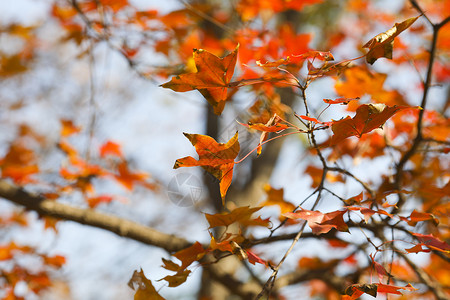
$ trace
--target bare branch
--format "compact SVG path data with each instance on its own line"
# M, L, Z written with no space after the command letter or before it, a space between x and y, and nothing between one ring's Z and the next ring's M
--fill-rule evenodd
M28 192L21 188L11 184L4 180L0 180L0 197L22 206L24 206L27 210L36 211L39 215L52 217L64 220L73 221L81 224L103 229L114 233L120 236L135 240L146 244L164 249L169 252L174 252L189 247L192 243L182 238L161 232L149 227L111 215L98 212L94 210L75 207L52 200L46 199L40 196Z
M419 113L417 124L417 133L412 145L408 151L404 153L397 165L394 183L396 189L401 191L402 182L402 178L405 165L409 160L416 152L419 145L423 140L422 131L423 122L423 118L427 103L427 98L428 94L431 84L432 73L434 61L436 54L438 35L440 27L442 23L435 25L431 23L433 30L433 36L431 44L430 54L425 82L423 83L424 87L421 103L421 109ZM401 209L402 205L404 204L405 200L404 196L400 193L398 194L399 200L397 204L398 209ZM423 13L416 1L410 1L415 8L419 10L419 12ZM394 209L393 213L397 212L397 209Z

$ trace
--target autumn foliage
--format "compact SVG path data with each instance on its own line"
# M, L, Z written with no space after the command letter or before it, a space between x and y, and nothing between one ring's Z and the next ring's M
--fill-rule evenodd
M128 0L53 0L48 8L48 21L31 25L15 22L1 25L0 36L15 46L0 48L0 76L5 99L1 104L0 125L3 129L0 145L0 205L0 227L6 234L0 236L0 299L34 299L54 294L67 258L39 245L29 245L13 234L43 224L41 230L58 233L58 224L69 221L110 231L124 238L167 251L159 266L137 269L124 280L127 291L135 300L168 299L174 295L170 290L188 286L191 298L204 299L299 299L298 295L323 299L357 299L364 294L395 299L442 299L450 298L449 161L450 144L449 99L450 1L397 1L397 7L375 1L288 0L180 1L170 10L140 8ZM133 157L133 146L102 136L101 119L114 114L114 107L101 97L96 68L111 57L124 64L134 82L141 80L180 105L192 96L204 115L192 121L205 131L180 130L186 144L174 146L177 156L166 171L172 177L183 172L200 176L204 185L175 193L162 175ZM67 62L88 64L89 76L76 76L85 86L63 94L39 94L52 89L44 85L21 92L46 66L49 57L56 57L70 48L75 54ZM120 73L117 83L106 86L120 96L119 112L136 109L126 95L128 84ZM160 209L157 221L144 223L133 214L144 213L132 199L142 198ZM45 110L34 112L57 122L41 129L32 119L34 101L49 101ZM142 130L164 133L160 112L153 111ZM149 141L148 161L165 144L175 142L161 137ZM189 208L168 204L167 193L194 199ZM174 104L163 118L174 124L186 124L175 116L179 109ZM187 223L193 220L204 227L202 232L190 232ZM174 232L157 222L178 223L179 230ZM116 205L123 205L134 212L125 218ZM64 91L63 81L50 83ZM198 190L205 191L200 200L193 196ZM181 112L182 117L192 119L188 112ZM89 107L80 114L79 105ZM48 27L59 34L47 34ZM120 130L127 130L127 124L120 124ZM118 81L126 90L118 91Z

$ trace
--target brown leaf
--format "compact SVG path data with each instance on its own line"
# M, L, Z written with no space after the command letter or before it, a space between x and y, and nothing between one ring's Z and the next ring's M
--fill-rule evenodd
M257 130L262 131L260 138L260 139L257 150L257 155L258 157L261 153L262 149L262 145L261 145L267 138L269 132L279 132L284 130L285 129L289 128L289 126L285 124L277 123L281 121L281 118L275 113L266 124L259 123L253 124L245 124L238 122L241 125L245 126L245 127Z
M410 18L400 23L396 23L392 28L383 33L379 34L367 42L362 48L369 48L369 51L366 55L366 60L369 64L373 64L378 58L384 57L390 59L392 59L393 46L394 38L398 36L402 32L411 26L419 17Z
M182 270L184 271L180 271L173 275L169 275L157 281L163 280L167 281L169 283L169 287L176 287L180 285L186 281L188 279L187 278L191 272L190 270Z
M196 243L189 247L179 251L174 254L173 256L179 259L182 263L181 267L180 265L180 270L184 269L195 261L197 261L201 259L205 254L205 250L202 245L198 242L196 242Z
M363 104L357 108L356 115L352 118L349 116L342 120L332 122L332 130L334 134L331 139L331 146L335 145L346 138L352 136L362 137L362 135L382 126L389 118L399 111L411 107L403 106L387 106L383 104Z
M312 230L313 234L317 235L326 233L334 228L339 231L348 232L348 228L347 224L343 221L343 216L348 210L329 212L331 213L322 213L319 211L313 211L302 209L300 211L293 213L287 213L283 215L289 218L296 219L300 218L301 219L307 220L309 226Z
M133 275L128 284L135 291L135 285L137 286L135 295L133 300L166 300L161 296L160 296L149 279L146 278L141 268L140 272L134 271Z
M209 228L213 228L221 226L225 226L226 227L236 222L238 222L245 226L262 226L266 227L270 225L269 219L263 220L259 217L255 219L251 218L252 214L261 209L263 207L255 207L251 208L248 206L243 207L239 207L228 213L209 214L205 213L205 216L210 226Z

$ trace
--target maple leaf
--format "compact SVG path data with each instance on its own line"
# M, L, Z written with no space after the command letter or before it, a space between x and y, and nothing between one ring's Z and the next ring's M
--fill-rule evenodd
M408 252L409 253L416 253L416 254L420 252L423 252L428 253L432 251L430 249L422 248L422 245L424 244L418 244L416 245L411 248L406 249L404 250Z
M190 270L182 270L184 271L180 271L173 275L169 275L157 281L163 280L167 281L169 283L169 287L176 287L180 285L186 281L188 279L187 278L191 272Z
M251 251L249 250L245 250L247 254L248 258L248 260L251 264L255 265L255 263L259 263L265 265L267 265L267 262L262 259L255 254Z
M267 194L267 199L259 205L264 206L277 205L280 209L280 215L282 215L286 213L294 211L296 207L294 204L285 200L283 195L285 191L281 188L282 189L276 189L267 184L264 187L264 189ZM287 218L279 216L280 221L283 221ZM296 222L289 219L286 220L291 221L293 222L291 223L295 223Z
M59 268L66 263L66 260L64 256L58 255L56 255L51 257L45 256L43 257L44 261L47 265L51 265L55 267Z
M365 223L369 223L368 222L371 216L377 213L378 214L382 214L392 218L393 216L394 215L390 214L384 210L376 210L376 211L369 208L363 207L356 207L350 206L346 208L349 210L353 210L351 211L359 210L364 216Z
M347 104L351 101L358 100L361 98L357 97L355 98L339 98L334 100L330 99L323 99L324 102L328 104L338 104L345 105Z
M179 259L182 263L179 269L179 270L183 270L194 262L199 260L204 256L206 252L202 245L198 242L196 242L191 246L187 248L181 250L172 255Z
M343 221L343 216L348 210L329 212L331 213L322 213L319 211L314 211L306 210L301 208L301 210L297 212L293 213L285 213L284 216L293 219L303 219L307 221L309 226L312 230L313 234L317 235L327 233L333 228L339 231L343 231L348 232L348 228L347 224Z
M256 61L256 64L261 67L266 68L275 67L275 68L280 66L281 65L289 64L290 60L290 59L289 55L286 59L280 59L276 61L272 62L266 61L268 62L263 63L259 60Z
M261 153L262 149L262 145L261 145L267 138L269 132L280 132L284 130L285 129L289 128L289 126L285 124L280 124L281 118L275 113L271 118L266 124L259 123L253 124L245 124L238 122L239 124L244 126L248 128L254 129L262 132L259 143L257 147L257 155L258 157Z
M333 61L334 59L334 57L331 52L327 51L327 52L311 50L309 51L308 51L299 55L293 55L291 56L296 57L302 59L316 59L326 61Z
M402 32L411 26L419 17L410 18L400 23L396 23L392 28L383 33L379 34L367 42L362 48L370 48L366 56L366 60L369 64L373 64L378 58L384 57L390 59L392 59L393 46L394 38Z
M450 253L450 245L447 243L435 237L431 234L427 235L416 233L412 233L412 235L416 237L421 243L423 245L428 247L428 248L443 252Z
M232 253L233 251L232 245L230 240L220 241L222 242L216 242L216 239L212 235L210 232L211 238L211 240L209 249L214 250L219 250L225 252L227 251Z
M413 291L417 290L410 283L404 287L383 284L381 283L375 283L373 284L355 284L350 286L345 289L345 294L349 296L343 296L343 298L348 300L353 299L357 299L364 293L368 294L376 298L377 293L389 293L402 295L398 290L404 290Z
M362 135L382 126L389 118L399 111L404 109L411 108L406 106L397 106L395 105L391 107L383 104L363 104L357 108L356 115L352 118L349 116L342 120L332 122L332 130L334 134L331 139L331 146L335 145L346 138L352 136L362 137Z
M245 226L262 226L267 227L270 223L269 219L264 220L259 217L255 219L251 218L252 214L261 209L263 207L256 207L250 208L248 205L243 207L239 207L228 213L209 214L205 213L205 216L211 228L222 226L227 227L233 223L238 222Z
M227 97L227 89L233 75L235 66L237 61L238 45L234 51L223 58L220 58L205 50L201 49L194 49L193 54L194 61L197 69L196 73L181 74L173 78L168 82L161 85L162 87L171 89L178 92L183 92L190 91L195 89L199 91L213 107L215 114L220 115L224 108Z
M404 290L413 291L418 290L411 285L412 284L408 284L404 287L402 287L396 286L383 284L381 283L377 283L377 292L384 293L389 293L402 295L402 293L398 290Z
M373 265L376 271L380 282L382 281L384 275L385 276L391 276L386 270L380 263L376 262L374 258L375 258L371 253L369 256L371 259Z
M409 219L405 217L399 216L399 218L403 221L407 222L409 226L415 226L418 222L425 221L429 221L427 220L433 221L434 224L437 225L439 224L439 221L433 214L429 213L419 212L415 210L413 210L413 211L409 217Z
M135 285L137 286L135 295L133 300L165 300L156 290L152 284L151 280L147 279L142 269L138 272L135 270L131 278L128 283L128 286L134 290L135 290Z
M120 145L116 143L111 141L107 141L107 142L103 144L100 148L100 157L104 158L109 155L120 157L122 157L123 156Z
M162 260L164 264L162 267L166 269L166 270L173 271L177 272L180 268L181 266L175 263L170 260L168 260L164 258L162 258Z
M311 117L303 115L300 115L300 118L305 120L313 122L318 124L322 124L326 126L329 126L333 123L331 122L323 122L318 120L318 119Z
M156 187L155 185L146 181L147 178L149 178L149 174L142 172L133 172L128 168L128 164L126 161L122 161L117 167L118 173L114 175L115 179L125 187L129 190L133 189L135 183L139 184L149 189L155 189Z
M71 120L61 120L61 130L60 135L63 137L67 137L73 134L80 132L81 129L79 127L75 126Z
M106 195L99 195L101 196L93 197L88 197L86 200L89 206L89 207L93 208L97 206L101 203L108 203L112 202L113 198L112 196Z
M357 299L363 294L366 293L374 297L378 296L377 295L377 288L376 284L353 284L346 288L345 292L346 296L343 296L342 299L350 300Z
M33 182L33 179L29 178L33 175L39 172L39 168L36 162L36 155L32 150L25 146L25 144L20 142L16 142L11 144L6 154L2 159L0 156L0 168L2 176L11 178L15 182L21 184Z
M223 204L226 193L231 183L232 179L234 164L235 164L234 160L238 155L240 148L238 140L238 132L236 132L234 136L226 143L218 143L212 138L205 135L183 133L190 141L195 148L199 156L199 160L194 159L193 157L189 156L176 160L173 168L185 167L200 166L215 177L220 181L220 192Z

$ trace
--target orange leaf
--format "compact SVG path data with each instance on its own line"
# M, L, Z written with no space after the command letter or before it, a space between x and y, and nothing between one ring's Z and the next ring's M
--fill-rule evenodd
M118 170L119 174L115 175L114 176L119 183L120 183L129 190L133 189L135 183L139 184L146 187L150 189L155 189L154 185L146 181L146 179L150 176L146 173L142 172L131 172L128 167L128 165L126 161L122 161L118 166Z
M382 126L389 118L399 111L411 107L401 106L387 106L383 104L363 104L357 108L356 115L352 118L348 116L345 119L337 121L333 121L332 130L334 134L331 139L331 145L334 145L348 137L353 136L361 137L362 135Z
M279 67L280 65L287 64L289 63L290 59L288 56L286 59L280 59L276 61L272 62L267 62L263 63L262 64L260 60L256 61L256 64L261 67L265 68L272 67Z
M398 290L404 290L413 291L417 290L410 284L409 284L404 287L395 286L382 284L383 283L376 283L377 287L377 292L384 293L389 293L402 295L400 291Z
M379 34L367 42L362 48L369 48L369 51L366 55L366 60L369 64L373 64L378 58L383 57L390 59L392 59L393 46L394 38L402 32L408 28L417 20L419 16L418 17L410 18L400 23L396 23L392 28L383 33Z
M172 255L175 257L179 259L182 263L179 270L184 269L190 265L195 261L197 261L201 259L205 254L206 253L202 246L199 242L196 242L196 243L189 247L179 251Z
M357 97L355 98L339 98L334 100L330 99L323 99L324 102L328 104L340 104L345 105L349 103L351 101L358 100L361 98Z
M113 199L113 197L108 195L100 195L102 196L93 197L89 197L86 199L88 203L89 207L93 208L97 206L101 203L110 203Z
M197 73L182 74L173 78L168 82L161 85L162 87L171 89L177 92L183 92L190 91L195 89L199 91L213 107L215 114L220 115L224 108L225 102L227 98L227 89L232 78L237 60L238 46L233 52L223 58L220 58L203 49L194 49L193 55L197 70Z
M76 133L80 132L81 129L79 127L75 126L71 120L61 120L61 125L62 125L60 134L62 137L66 137Z
M122 154L121 147L120 145L111 141L107 141L107 142L103 144L100 148L100 156L103 158L109 155L121 157L123 156Z
M252 214L261 209L263 207L255 207L251 208L248 206L243 207L239 207L228 213L209 214L205 213L205 216L211 228L222 226L226 227L236 222L238 222L245 226L262 226L266 227L270 225L269 219L262 220L260 217L253 219L251 218Z
M0 168L2 176L11 178L15 182L20 184L32 182L31 175L35 174L39 172L39 166L35 163L36 159L36 156L34 152L21 143L17 142L12 144L4 157L0 159Z
M277 132L282 131L290 127L285 124L282 124L278 123L282 119L275 113L266 124L259 123L253 124L249 124L249 125L238 122L240 124L246 127L257 130L262 131L263 131L260 137L260 139L257 150L257 155L259 156L261 154L262 148L261 144L267 139L267 136L269 132Z
M266 125L261 123L251 124L246 124L238 122L241 125L255 130L267 132L278 132L283 130L289 128L289 126L285 124L282 124L276 123L272 125Z
M324 122L320 121L315 118L303 115L300 115L300 118L305 120L313 122L319 124L323 124L327 126L329 126L333 123L331 122Z
M406 249L404 250L408 252L409 253L415 253L424 252L428 253L432 251L430 249L426 249L422 248L422 244L418 244L416 245L411 248Z
M44 260L46 264L51 265L55 267L59 268L66 263L66 261L65 257L60 255L55 255L57 256L49 257L44 257Z
M361 192L361 193L348 199L344 200L344 201L347 205L360 204L361 204L361 203L363 199L363 192Z
M176 160L173 168L176 169L180 167L185 167L200 166L215 177L220 181L220 191L223 204L226 193L232 181L233 169L235 163L234 160L238 155L240 148L238 140L238 131L226 144L218 143L212 138L208 136L197 134L193 134L183 133L190 141L195 148L199 156L199 160L195 160L193 157L189 156Z
M410 221L408 221L408 225L413 226L414 226L418 223L416 222L425 221L432 220L436 226L440 223L439 222L435 217L435 216L430 213L419 212L415 210L414 209L410 216Z
M317 51L311 50L299 55L293 55L291 56L296 57L302 59L309 59L307 58L317 59L325 61L333 61L334 59L334 57L331 52L327 51L328 52Z
M210 249L212 250L216 250L216 249L224 252L228 252L226 251L233 253L233 249L230 243L232 242L229 240L223 241L218 243L212 235L211 236Z
M374 297L378 296L377 295L377 288L376 284L354 284L346 288L345 293L345 294L349 296L344 296L343 299L354 300L354 299L358 299L362 294L366 293Z
M267 194L267 199L259 205L263 206L267 206L274 205L279 206L280 210L280 214L282 215L286 213L294 211L296 207L295 205L290 202L286 201L283 196L284 192L283 189L276 189L267 184L264 187L264 189ZM280 219L281 221L285 219L286 218L282 217Z
M58 148L66 154L69 158L74 157L76 157L78 154L77 150L71 145L67 142L63 140L58 143Z

